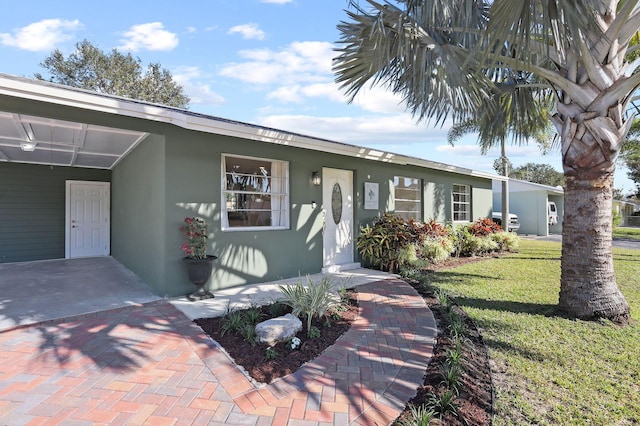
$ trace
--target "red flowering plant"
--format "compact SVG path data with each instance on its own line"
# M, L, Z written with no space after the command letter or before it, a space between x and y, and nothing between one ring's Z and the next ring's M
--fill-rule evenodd
M192 217L188 217L183 220L185 224L179 229L184 232L187 238L187 242L182 245L181 248L185 253L188 258L195 259L203 259L207 258L206 252L207 250L208 226L204 219Z

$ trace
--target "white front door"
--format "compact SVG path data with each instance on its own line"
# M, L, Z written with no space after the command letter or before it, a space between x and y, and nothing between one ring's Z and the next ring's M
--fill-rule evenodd
M323 168L322 176L323 194L324 230L323 241L323 267L322 272L335 272L341 270L357 268L359 264L354 262L354 211L353 188L353 171Z
M66 181L66 239L65 258L110 255L110 182Z

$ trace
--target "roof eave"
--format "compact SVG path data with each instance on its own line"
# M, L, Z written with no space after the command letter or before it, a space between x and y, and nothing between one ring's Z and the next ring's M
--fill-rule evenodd
M172 124L186 129L302 148L403 165L412 165L487 179L504 180L504 177L488 173L432 161L415 157L401 155L373 149L260 126L252 124L228 120L155 104L107 95L99 94L89 91L0 73L0 94L72 107L165 123Z

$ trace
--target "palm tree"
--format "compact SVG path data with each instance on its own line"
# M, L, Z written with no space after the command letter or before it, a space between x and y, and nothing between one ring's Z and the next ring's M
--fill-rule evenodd
M612 190L616 159L633 119L625 114L627 104L640 84L640 73L636 73L637 61L630 62L625 58L631 53L630 41L640 26L640 0L578 0L569 2L561 0L403 0L396 5L366 0L366 8L351 0L348 21L337 25L342 35L334 68L337 81L352 97L368 83L383 85L400 94L418 120L429 119L441 124L448 117L459 123L475 117L504 72L529 73L536 78L531 87L552 97L555 109L552 119L560 138L565 180L565 204L559 307L571 315L581 318L606 318L623 323L629 322L629 305L617 286L614 275L612 249Z
M511 72L507 77L496 83L495 87L490 96L484 100L485 104L477 113L476 117L454 124L447 133L448 142L452 145L465 134L472 133L478 133L478 143L482 155L486 155L490 148L499 145L501 150L501 166L502 173L505 178L502 182L501 201L501 213L503 229L508 230L509 216L509 162L506 155L505 142L510 135L513 143L518 144L526 143L530 139L534 139L541 149L545 153L551 148L552 136L549 110L550 106L545 99L536 98L537 90L530 90L536 87L531 84L532 76L519 73L514 76Z

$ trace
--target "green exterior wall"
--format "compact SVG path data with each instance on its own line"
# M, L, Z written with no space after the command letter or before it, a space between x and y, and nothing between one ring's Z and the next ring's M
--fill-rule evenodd
M322 268L323 248L322 186L313 186L310 173L328 168L353 170L354 196L354 232L380 214L394 210L393 176L419 177L423 184L423 211L425 220L432 219L445 223L451 219L453 183L471 185L472 218L485 217L491 213L492 195L490 179L414 166L387 163L283 145L249 140L188 130L168 124L40 103L18 100L8 107L6 99L0 96L0 110L11 111L47 117L146 132L151 134L117 164L112 172L72 168L73 179L90 180L88 173L103 173L98 180L111 180L111 254L153 287L158 294L169 297L190 293L194 288L187 278L181 247L185 240L180 228L185 217L198 216L207 219L210 225L209 253L218 256L208 288L213 291L234 286L268 281L319 272ZM289 163L290 230L221 231L221 154L228 154L285 161ZM379 183L379 209L364 210L363 193L365 181ZM39 235L64 232L64 221L51 220L37 231ZM3 257L12 251L9 234L0 234L0 245ZM48 211L58 208L64 217L64 184L61 197L56 198ZM26 203L14 196L10 204L37 214L37 208L20 206ZM12 223L8 226L15 240L15 232L29 224ZM34 260L33 251L27 249L19 260ZM28 166L11 165L24 168L19 174L21 178L29 175ZM43 176L34 180L37 185L47 178ZM64 256L64 244L57 249ZM0 163L0 174L6 164ZM0 186L7 180L0 177Z
M165 198L165 144L163 136L151 134L114 168L112 182L112 216L111 220L112 230L111 252L113 256L152 286L161 295L173 295L177 291L166 287L170 284L165 280L166 258L166 240L165 223L166 219Z
M90 169L42 165L24 164L0 162L0 263L28 261L33 260L58 259L65 257L65 214L66 180L111 182L111 170Z
M395 175L421 178L424 183L424 219L434 218L444 223L452 215L452 183L471 185L473 206L472 217L487 217L491 213L492 193L490 180L412 166L396 165L291 147L203 133L174 128L166 132L166 267L164 288L171 288L182 294L193 288L186 278L180 247L185 240L179 229L185 217L198 216L205 218L210 225L209 253L218 256L209 285L211 291L234 286L274 280L319 272L322 267L322 186L313 186L310 180L312 171L321 171L323 167L352 170L354 175L355 232L375 217L394 208L392 181ZM289 161L290 199L290 230L241 231L221 231L221 160L223 154L228 154L285 161ZM378 182L380 191L379 210L364 210L363 191L365 182ZM313 201L318 205L312 209Z

